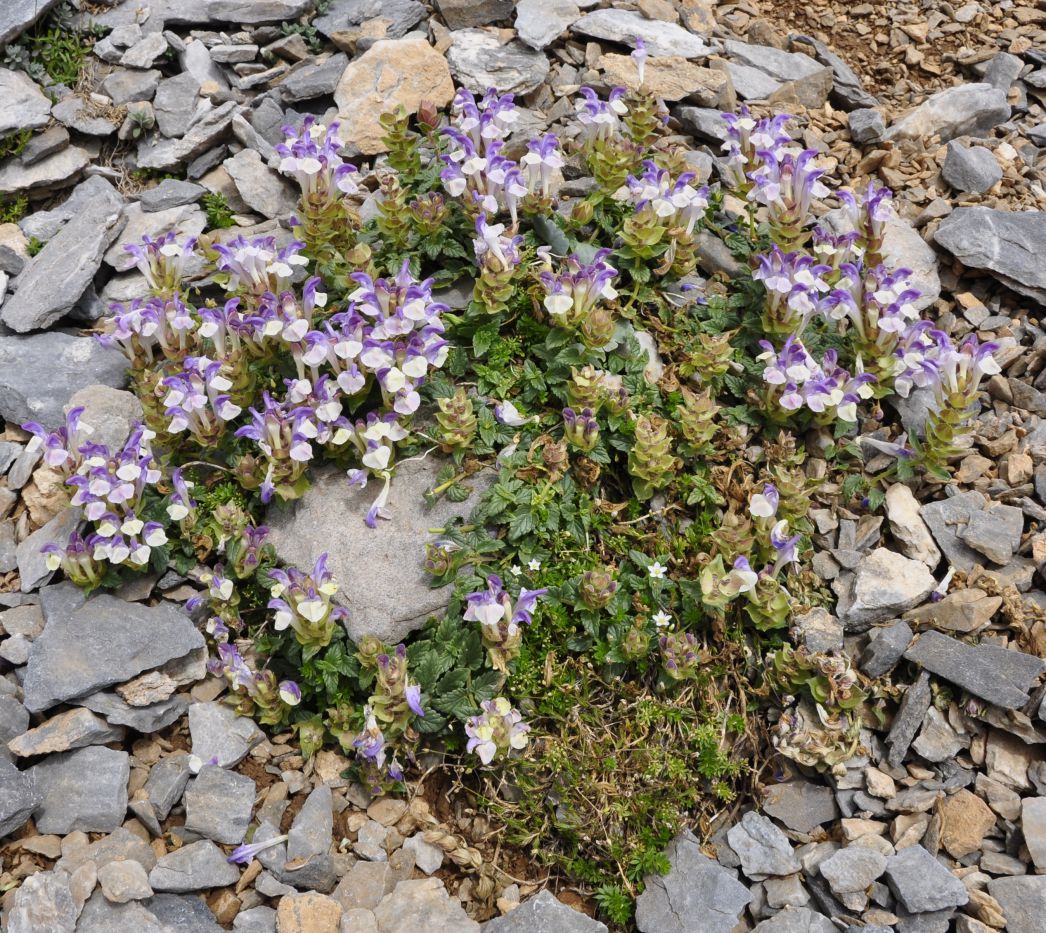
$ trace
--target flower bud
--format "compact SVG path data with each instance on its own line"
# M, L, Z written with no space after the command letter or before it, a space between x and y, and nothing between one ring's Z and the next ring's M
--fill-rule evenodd
M467 396L464 388L460 386L452 397L438 399L439 412L435 416L442 430L440 439L442 448L447 453L467 448L474 438L477 428L477 420L471 399Z
M650 638L644 627L637 620L621 639L619 646L621 655L629 662L635 662L643 660L649 655L650 645Z
M671 453L672 442L667 420L657 415L643 415L636 421L635 440L628 456L628 469L633 478L633 487L637 496L644 500L651 498L655 490L668 485L680 462Z
M584 226L592 221L594 214L594 207L588 200L582 200L575 203L571 211L571 223L578 226Z
M585 345L591 349L599 349L605 347L613 338L616 326L615 320L609 310L602 306L597 306L587 315L581 326L581 337Z
M607 606L620 586L609 571L604 569L598 569L584 572L579 589L580 596L584 605L592 609L600 609Z
M564 424L564 438L568 444L584 452L589 452L595 447L598 440L599 430L598 424L592 413L591 409L585 408L579 414L570 408L565 408L563 412Z
M567 385L567 399L569 406L576 410L583 409L589 409L593 414L598 413L606 398L605 374L590 365L586 365L580 369L571 367L571 380Z
M542 448L542 459L551 479L557 480L564 474L569 464L569 457L566 443L549 441Z

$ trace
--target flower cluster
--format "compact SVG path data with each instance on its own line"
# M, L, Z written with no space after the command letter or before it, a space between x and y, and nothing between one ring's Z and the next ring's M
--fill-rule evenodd
M533 209L550 206L553 174L565 163L557 139L552 133L531 141L521 164L502 155L505 141L519 118L511 93L500 97L492 88L478 101L469 90L459 89L452 105L453 125L444 129L443 133L450 143L449 150L440 157L444 165L440 178L448 195L464 199L467 208L492 217L506 209L514 226L517 222L521 205Z
M542 253L543 264L537 276L540 287L540 299L552 322L561 327L577 332L586 344L594 348L606 346L614 336L615 320L603 302L613 302L618 296L613 284L619 272L607 260L611 250L601 249L595 253L591 261L586 262L576 255L567 256L561 263L558 271L553 271L550 255Z
M291 220L310 250L317 251L324 247L346 249L351 245L353 233L359 224L359 217L350 199L359 193L356 168L342 159L339 153L345 142L338 136L338 122L325 126L310 115L305 117L301 128L284 127L285 142L274 147L281 158L279 171L295 179L301 190L297 216Z
M228 641L218 641L216 646L217 656L208 661L209 672L225 679L232 693L237 699L236 710L242 715L255 716L261 724L278 725L286 720L288 711L301 702L301 692L299 686L292 680L277 681L276 675L266 669L255 671L250 667L235 644Z
M275 610L274 629L281 632L289 627L294 631L296 639L304 646L324 646L330 643L337 621L348 617L347 609L333 605L333 597L339 589L327 565L328 556L325 552L317 560L311 572L307 573L295 567L269 570L269 576L273 582L268 608Z
M123 248L136 260L136 268L145 278L152 296L173 297L180 288L190 260L195 256L196 238L192 236L180 242L175 232L170 231L154 239L146 234L140 244L128 244Z
M502 696L481 702L482 713L467 720L465 730L468 740L466 748L467 752L475 752L484 765L489 764L497 754L506 755L513 750L520 750L526 747L528 740L529 725L523 721L521 713L512 707L511 702Z
M873 375L865 373L853 376L839 365L836 350L827 350L819 364L797 337L789 336L780 351L776 351L770 341L759 341L764 350L759 359L766 363L762 376L769 388L772 399L782 409L791 412L804 407L818 416L827 415L831 420L856 421L858 404L862 398L871 398Z
M487 577L487 589L468 594L464 620L480 623L484 644L487 648L491 663L498 671L507 672L507 663L518 655L522 637L520 624L530 624L538 599L547 593L547 589L528 590L523 588L514 604L499 576L492 574Z

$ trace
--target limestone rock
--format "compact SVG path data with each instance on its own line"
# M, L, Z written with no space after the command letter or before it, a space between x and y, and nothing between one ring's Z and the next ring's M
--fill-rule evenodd
M647 19L638 12L615 9L601 9L583 16L571 26L573 32L635 48L636 37L642 38L651 56L668 56L677 55L687 58L700 58L710 54L713 50L702 38L673 23Z
M1005 92L983 83L973 83L944 89L932 95L923 103L907 113L888 128L885 139L929 139L936 136L943 142L965 135L981 136L1010 117L1010 110Z
M452 44L447 53L447 61L454 76L461 84L478 95L492 87L502 93L526 94L538 87L548 76L549 64L546 56L517 42L501 43L497 36L483 30L465 29L452 33Z
M1017 709L1029 702L1031 690L1046 669L1046 662L1017 650L986 644L971 646L936 631L926 631L905 653L905 658L946 679L988 702L1007 709Z
M572 0L519 0L516 5L516 13L515 28L520 39L523 43L536 50L543 50L564 32L574 22L579 18L580 13L577 3Z
M329 555L328 564L340 588L335 598L351 612L345 626L356 642L368 633L394 645L448 605L449 590L431 588L423 567L425 543L433 539L428 529L444 526L474 510L479 493L493 481L493 473L483 473L469 479L475 491L465 502L455 504L442 497L432 508L425 504L424 492L433 487L442 463L433 457L403 464L394 475L388 509L390 520L379 522L377 529L368 529L363 522L373 494L372 490L349 490L342 470L318 472L311 488L297 501L271 509L267 519L273 543L281 559L293 565L310 568L324 551Z
M1046 266L1040 261L1046 244L1046 211L1013 211L995 210L984 207L959 207L943 220L934 235L936 243L969 268L989 271L1009 288L1046 305Z
M940 563L941 555L926 524L921 517L919 504L910 488L904 484L896 483L887 490L885 504L892 535L900 543L902 551L907 557L923 562L932 571Z
M373 155L385 150L382 138L385 134L378 121L381 114L402 104L410 113L415 112L423 99L441 107L453 100L454 86L446 60L421 37L409 37L401 39L379 41L345 69L334 95L339 111L342 135L364 155Z
M646 879L646 888L636 901L636 924L641 933L691 933L693 920L700 915L704 933L730 933L735 927L742 912L752 899L751 892L738 880L736 870L725 868L702 853L697 840L689 830L685 830L668 845L665 854L673 867L665 876L649 875Z
M559 933L608 933L606 925L593 919L558 900L551 892L545 889L505 915L487 922L483 927L483 933L541 933L545 931Z
M24 686L26 708L34 712L49 708L59 702L82 696L127 679L203 646L203 637L185 613L169 603L151 607L122 601L106 594L92 597L72 610L55 602L52 610L44 603L46 626L42 635L34 641L26 672ZM61 586L73 588L70 582Z
M877 548L857 565L851 589L840 602L837 610L848 631L863 631L876 622L885 621L921 603L936 586L936 581L924 564L884 548Z
M0 68L0 138L14 131L26 129L36 129L47 125L50 117L51 102L36 83L23 72ZM0 30L2 30L4 13L0 12Z
M94 746L49 756L30 770L34 788L40 791L42 799L35 815L37 829L43 833L66 834L75 831L111 833L123 822L127 807L127 785L129 774L129 757L127 752Z
M19 333L46 328L72 309L91 283L100 266L104 253L125 225L119 214L113 214L105 202L88 208L73 218L29 261L19 277L19 290L0 308L0 318L6 326Z

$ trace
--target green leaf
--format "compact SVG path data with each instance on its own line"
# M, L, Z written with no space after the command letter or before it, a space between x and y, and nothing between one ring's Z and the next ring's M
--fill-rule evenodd
M477 329L473 336L473 351L476 357L485 357L493 342L497 339L500 326L500 322L494 321Z
M472 684L474 694L477 701L481 701L491 699L499 693L504 680L504 675L496 671L487 671L475 678Z

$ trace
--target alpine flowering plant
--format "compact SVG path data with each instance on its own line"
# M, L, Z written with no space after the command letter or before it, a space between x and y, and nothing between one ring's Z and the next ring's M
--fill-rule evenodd
M500 838L569 875L619 928L672 835L764 780L751 766L765 746L810 768L835 769L852 752L876 692L839 652L812 652L797 644L796 616L834 598L811 566L817 508L876 509L887 478L946 478L986 378L999 371L994 346L929 319L910 272L885 258L894 209L889 191L875 184L840 190L817 153L795 144L795 121L786 115L723 114L725 141L714 175L670 134L663 105L645 84L649 55L636 39L631 88L579 89L566 120L534 131L511 95L460 90L445 114L427 104L383 116L387 158L349 161L340 129L309 117L278 146L279 170L301 188L289 231L149 238L132 250L146 293L112 308L98 339L123 353L144 417L117 451L94 444L78 409L60 427L26 424L46 466L60 478L81 518L67 545L48 548L48 563L88 588L117 583L121 570L177 568L201 589L189 606L212 638L211 670L226 681L229 704L275 729L293 729L305 755L334 746L352 763L347 773L373 793L400 792L434 752L455 774L454 787L504 825ZM468 501L468 518L439 528L388 569L406 581L425 571L446 607L398 643L346 631L354 577L334 580L326 553L299 567L280 564L268 530L270 510L306 495L320 464L344 473L343 492L370 486L356 533L370 536L395 519L396 467L410 457L441 459L428 500ZM933 399L923 434L902 433L887 403L917 392ZM881 474L864 469L860 442L871 440L893 463ZM272 840L242 846L230 857L247 861ZM707 261L712 239L733 263Z

